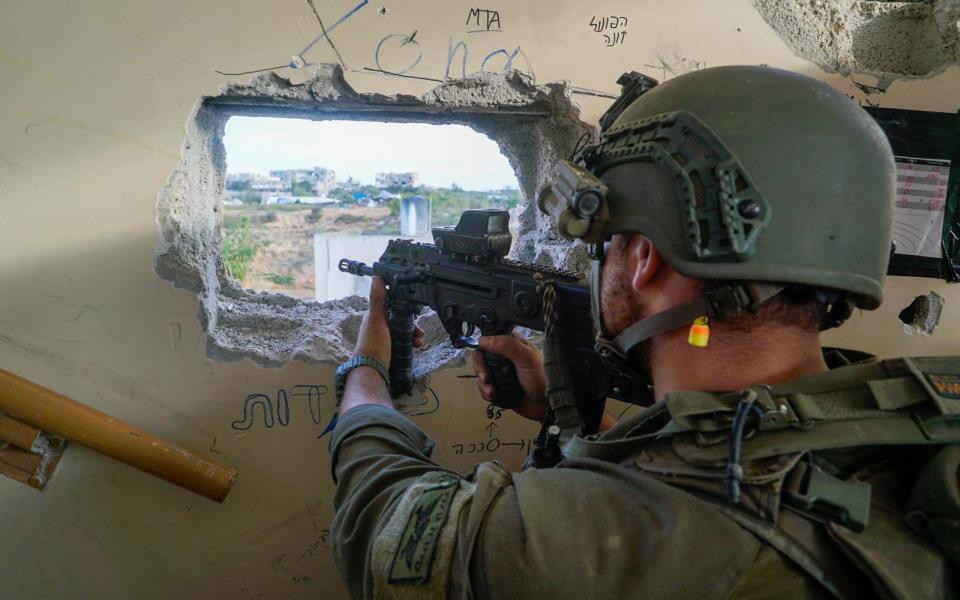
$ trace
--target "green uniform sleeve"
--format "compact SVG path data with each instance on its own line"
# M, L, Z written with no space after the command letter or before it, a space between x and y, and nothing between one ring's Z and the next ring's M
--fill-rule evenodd
M336 486L334 498L336 513L332 528L334 557L354 598L373 598L370 557L373 543L380 531L390 519L404 493L420 477L435 472L456 476L429 460L434 443L406 418L392 409L377 405L364 405L352 409L345 414L334 431L330 442L333 476Z
M496 462L482 463L466 478L435 465L428 457L433 443L406 418L384 407L364 406L347 412L331 440L336 487L336 513L332 533L336 561L354 598L475 598L479 599L629 597L666 598L680 597L723 598L759 550L758 542L738 526L692 496L621 465L592 460L568 461L560 468L511 474Z

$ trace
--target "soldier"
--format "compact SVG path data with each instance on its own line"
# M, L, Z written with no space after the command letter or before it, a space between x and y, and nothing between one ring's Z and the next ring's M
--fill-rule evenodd
M820 351L819 330L841 324L855 307L874 310L880 303L889 251L895 176L893 157L883 133L868 115L838 91L809 77L770 68L724 67L683 74L634 99L577 165L562 166L578 177L599 177L603 204L583 211L548 200L564 234L594 244L594 316L601 343L652 378L657 403L620 423L606 416L599 435L570 438L557 468L509 473L496 463L482 463L466 478L431 462L432 441L394 409L384 384L390 349L382 282L375 281L354 358L338 371L342 416L331 440L337 511L333 526L335 557L354 598L669 598L836 597L945 598L960 595L960 359L948 358L883 360L850 353ZM540 421L549 410L542 355L519 337L481 338L481 347L513 360L526 395L518 413ZM496 392L479 353L474 355L481 396L494 400Z

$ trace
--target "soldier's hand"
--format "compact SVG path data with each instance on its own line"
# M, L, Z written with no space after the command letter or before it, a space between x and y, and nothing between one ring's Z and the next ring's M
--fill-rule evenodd
M379 277L374 277L372 281L369 299L369 310L364 314L355 348L354 355L362 354L371 356L381 361L385 366L389 366L391 355L391 338L387 319L386 296L387 292L383 280ZM414 333L414 345L418 348L424 345L424 332L417 326Z
M542 353L527 339L515 331L512 335L492 336L480 336L479 341L479 349L502 355L514 364L518 380L524 392L520 405L515 409L518 414L532 420L542 421L549 407L546 397L546 384ZM483 352L473 352L473 366L477 377L477 384L482 398L490 403L495 399L496 391L491 373L483 357Z

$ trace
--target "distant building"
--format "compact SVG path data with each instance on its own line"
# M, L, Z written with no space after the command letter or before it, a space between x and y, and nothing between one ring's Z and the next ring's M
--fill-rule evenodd
M265 193L276 192L280 192L287 189L281 179L274 177L267 177L256 175L250 182L250 189L253 191Z
M343 190L348 192L352 192L358 190L362 187L362 183L356 179L349 175L345 181L341 181L337 187Z
M228 189L245 187L260 176L253 173L227 173L225 180L226 186Z
M278 195L264 195L261 200L261 204L266 205L333 205L338 204L338 200L332 198L320 196L300 196Z
M376 203L386 202L393 199L400 199L401 195L396 193L392 193L385 190L381 190L369 198L370 200Z
M377 173L375 177L376 185L383 188L390 187L403 187L414 188L419 186L419 177L418 173L412 172L406 173Z
M296 183L305 181L313 184L315 191L318 195L324 195L328 193L336 186L335 175L335 171L318 166L308 169L297 169L275 170L270 171L270 176L278 179L284 184L284 189L289 190Z

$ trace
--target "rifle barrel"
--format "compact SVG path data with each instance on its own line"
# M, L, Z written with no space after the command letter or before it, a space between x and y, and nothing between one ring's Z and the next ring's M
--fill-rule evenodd
M361 276L374 276L374 271L372 267L360 261L354 261L344 258L339 261L338 266L339 271Z

